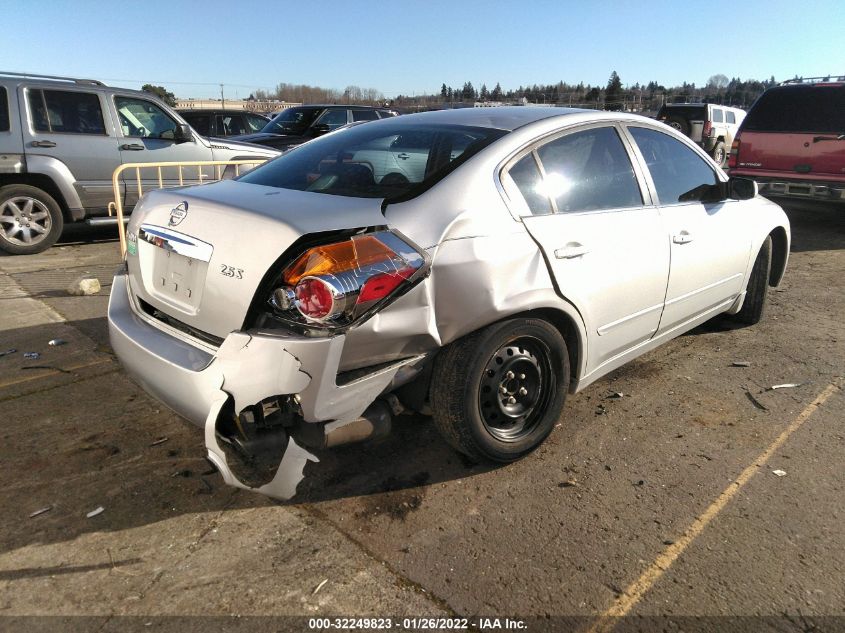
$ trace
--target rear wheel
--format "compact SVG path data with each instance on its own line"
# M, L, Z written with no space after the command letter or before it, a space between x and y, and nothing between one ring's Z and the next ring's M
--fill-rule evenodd
M720 166L724 165L726 155L725 150L725 146L724 142L720 141L715 145L712 151L712 156L715 162Z
M746 295L741 309L732 319L737 322L746 325L756 325L762 318L765 311L772 256L772 239L769 235L764 242L755 260L746 290Z
M436 359L432 375L431 402L435 425L447 441L456 449L474 459L507 462L518 459L539 446L552 430L565 400L569 382L569 360L565 342L559 331L548 323L538 319L513 319L498 323L458 340L444 348Z
M690 127L689 122L685 119L681 117L676 116L672 116L666 120L666 124L680 132L685 135L688 135L690 131Z
M63 230L63 219L61 210L57 202L48 194L40 189L27 185L8 185L0 188L0 249L11 254L34 254L47 249L55 243Z

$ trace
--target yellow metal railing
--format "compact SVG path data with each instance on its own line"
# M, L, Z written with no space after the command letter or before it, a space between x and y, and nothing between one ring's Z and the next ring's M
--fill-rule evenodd
M125 257L127 247L124 220L123 195L120 177L127 171L134 170L134 178L125 180L125 191L127 195L130 191L130 180L134 180L139 201L145 190L183 186L187 184L205 184L221 180L225 172L225 167L234 166L235 176L240 176L241 165L258 166L268 159L248 159L250 160L220 161L169 162L128 163L120 166L113 172L112 180L114 199L108 206L109 217L115 212L117 217L120 242L121 257ZM151 186L149 179L145 185L141 175L144 170L154 170L155 177ZM175 169L178 177L174 179L164 177L162 169ZM203 167L214 167L214 177L210 177L204 173ZM193 168L196 168L196 182L186 182L194 180Z

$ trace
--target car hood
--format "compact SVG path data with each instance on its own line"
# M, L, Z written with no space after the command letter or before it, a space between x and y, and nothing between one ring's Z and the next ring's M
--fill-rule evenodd
M214 152L225 152L225 156L215 158L221 160L229 160L229 156L234 152L239 156L246 155L275 156L279 154L278 151L259 144L256 144L240 137L230 137L226 138L210 137L208 139L210 146Z
M235 181L223 181L212 184L178 189L150 191L133 211L128 230L129 245L127 259L131 291L143 302L139 305L148 312L156 310L188 327L220 339L243 326L248 309L265 274L296 240L307 234L382 225L386 223L379 199L354 198L280 189Z
M301 137L298 135L288 135L261 132L250 134L233 136L227 138L247 143L261 143L262 141L296 139Z

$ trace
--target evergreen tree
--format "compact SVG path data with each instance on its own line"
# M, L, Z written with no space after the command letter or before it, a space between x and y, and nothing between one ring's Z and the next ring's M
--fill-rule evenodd
M622 109L623 93L622 84L621 80L615 70L614 70L609 78L605 92L605 109L617 111Z
M489 100L490 95L485 83L483 83L480 90L480 100L485 101Z
M492 92L491 97L493 101L500 101L502 97L502 90L500 85L498 81Z
M449 91L449 90L444 82L441 87L441 92L440 90L441 98L445 100L447 98Z

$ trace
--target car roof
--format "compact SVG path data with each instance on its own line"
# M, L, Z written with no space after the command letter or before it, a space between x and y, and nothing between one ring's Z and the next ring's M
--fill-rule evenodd
M633 116L623 113L598 111L594 110L563 107L501 106L496 107L464 108L417 113L391 119L395 123L426 123L491 128L510 131L538 121L555 117L565 117L589 113L603 119L626 120Z

